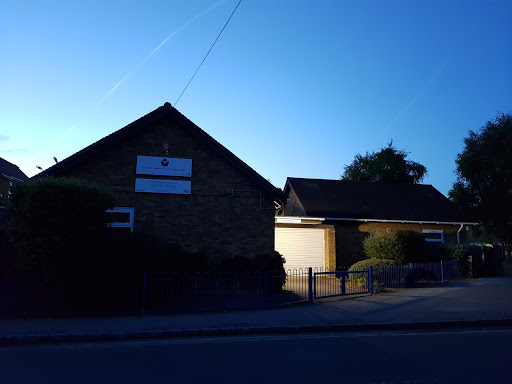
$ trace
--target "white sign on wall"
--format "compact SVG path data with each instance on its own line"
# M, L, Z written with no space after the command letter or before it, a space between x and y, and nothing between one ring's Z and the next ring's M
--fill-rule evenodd
M276 217L276 222L279 223L290 223L299 224L301 223L301 219L299 218L279 217Z
M139 174L153 175L176 176L191 177L192 167L192 159L186 159L162 157L137 156L137 160L136 173Z
M146 179L136 178L135 185L135 192L163 193L172 194L191 194L191 181L172 180L152 179Z

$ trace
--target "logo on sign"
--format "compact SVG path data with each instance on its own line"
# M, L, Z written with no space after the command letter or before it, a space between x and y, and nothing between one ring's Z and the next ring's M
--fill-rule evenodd
M169 161L167 159L163 159L162 161L161 159L161 165L165 167L167 167L169 165Z

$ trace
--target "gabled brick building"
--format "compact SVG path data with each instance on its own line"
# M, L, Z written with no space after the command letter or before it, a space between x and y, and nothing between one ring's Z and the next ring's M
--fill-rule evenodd
M114 226L126 227L138 232L150 233L166 243L179 245L189 252L205 252L212 260L236 256L253 257L257 255L271 255L274 251L274 223L275 201L284 199L282 192L166 102L154 111L82 150L44 171L37 176L74 177L94 182L113 191L116 199L116 211L126 215L127 219Z

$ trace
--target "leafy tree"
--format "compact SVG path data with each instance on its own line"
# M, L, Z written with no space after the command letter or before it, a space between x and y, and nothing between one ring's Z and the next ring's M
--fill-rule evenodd
M478 132L470 131L464 141L464 150L456 157L456 169L457 179L449 193L450 199L472 217L480 221L487 232L499 238L504 244L509 245L512 241L512 114L498 114L496 118L487 122Z
M415 184L420 182L427 175L427 171L426 167L420 164L406 159L408 154L404 151L396 149L391 141L387 147L383 148L378 152L367 153L363 156L359 154L356 155L352 163L344 168L344 173L340 179L345 180L368 182L397 183L404 183Z

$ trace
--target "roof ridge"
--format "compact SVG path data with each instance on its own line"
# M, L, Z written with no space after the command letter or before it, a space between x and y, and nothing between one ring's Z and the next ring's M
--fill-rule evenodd
M287 179L318 181L334 182L347 183L371 184L386 185L404 185L425 186L429 186L435 188L432 184L414 183L386 183L375 181L361 181L353 180L331 179L315 178L293 177L287 177Z
M123 127L115 131L91 144L49 168L41 172L33 177L40 177L49 176L59 172L71 166L77 161L81 161L84 156L99 150L113 141L123 137L133 131L138 129L154 120L168 115L172 117L186 129L197 136L202 139L233 165L245 173L251 179L262 186L265 191L270 193L280 195L283 193L279 190L243 161L235 155L205 131L194 123L174 107L168 101L161 106Z

